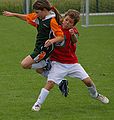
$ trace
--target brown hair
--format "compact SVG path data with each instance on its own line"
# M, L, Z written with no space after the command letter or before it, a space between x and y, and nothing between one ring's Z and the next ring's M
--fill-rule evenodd
M48 10L48 11L52 10L56 15L56 17L55 17L57 22L58 22L59 25L60 23L61 16L59 12L55 7L51 6L50 2L47 0L36 0L33 5L33 9L38 10L43 10L44 8Z
M68 16L72 19L74 19L74 24L75 26L78 21L79 23L80 18L80 14L77 10L71 9L70 9L65 13L65 17Z

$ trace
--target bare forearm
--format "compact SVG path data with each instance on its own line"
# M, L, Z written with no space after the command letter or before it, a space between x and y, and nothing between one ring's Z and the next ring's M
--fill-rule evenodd
M75 34L71 36L71 41L73 44L77 42L77 36Z
M64 39L64 37L60 36L58 37L56 37L52 39L47 40L45 43L45 47L47 47L54 43L63 41Z
M51 38L52 43L60 42L64 40L64 38L62 37L57 37L52 39Z
M7 11L3 11L3 15L9 17L16 17L21 19L25 21L26 21L26 15L24 14L20 14Z
M20 18L22 20L26 21L26 16L27 15L23 14L14 13L14 17Z

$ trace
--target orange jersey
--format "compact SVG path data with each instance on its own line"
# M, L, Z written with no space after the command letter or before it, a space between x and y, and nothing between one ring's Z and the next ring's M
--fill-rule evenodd
M51 22L50 20L50 25L51 29L53 32L54 36L58 37L56 36L62 36L63 37L64 36L62 31L60 27L56 21L55 17L52 17ZM27 14L26 19L27 22L37 28L38 27L38 23L36 23L36 21L38 17L39 16L35 13L30 13L32 14Z
M37 19L38 15L35 13L29 13L31 14L27 14L26 17L26 21L30 24L36 27L37 27L37 23L36 25L35 20Z

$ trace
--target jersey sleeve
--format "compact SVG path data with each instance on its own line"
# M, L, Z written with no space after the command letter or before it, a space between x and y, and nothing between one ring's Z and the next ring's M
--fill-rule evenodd
M61 28L56 21L56 19L54 18L52 18L50 24L51 28L53 32L56 37L58 36L62 36L63 38L64 35L61 29Z
M31 14L27 14L26 17L26 21L30 24L35 27L37 27L37 24L35 22L36 18L38 17L36 13L29 13Z

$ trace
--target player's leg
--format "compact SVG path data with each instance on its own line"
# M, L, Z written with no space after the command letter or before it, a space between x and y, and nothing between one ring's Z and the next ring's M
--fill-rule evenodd
M22 60L21 65L24 69L32 69L30 68L34 69L41 68L45 66L46 66L46 61L44 60L42 60L38 62L37 57L39 56L39 52L35 49L34 50L32 53Z
M41 108L42 103L43 104L47 97L50 91L54 86L55 83L54 82L50 80L50 81L47 82L44 88L42 88L37 100L33 106L32 109L34 111L39 111ZM65 97L68 95L64 94L67 95Z
M47 97L49 93L49 92L54 86L54 84L60 85L59 84L64 77L65 74L67 74L63 71L61 71L61 67L60 66L58 70L58 64L54 63L52 63L52 67L50 71L48 76L48 80L44 88L42 88L37 100L34 105L33 104L32 110L37 111L39 111L41 107L41 106Z
M53 88L55 83L52 81L48 81L45 86L46 87L42 88L37 100L33 106L32 109L34 111L39 111L41 108L42 103L43 104L46 99L48 95L50 90Z
M96 87L92 80L91 81L90 77L88 77L82 80L87 87L89 92L91 96L92 97L100 101L105 104L109 103L109 99L105 96L100 94L100 93L97 92Z
M33 59L32 59L30 55L29 55L23 59L21 63L21 66L25 69L31 69L33 63L35 63Z
M74 64L74 68L73 66L69 73L69 76L78 78L82 80L83 82L87 87L89 92L92 97L97 99L101 101L103 103L108 103L109 102L108 98L98 93L95 85L92 80L91 80L89 76L81 65L77 63L78 64Z
M49 73L49 71L51 68L51 61L48 59L50 58L46 59L46 66L42 68L36 69L36 72L47 78ZM64 79L59 83L59 88L63 96L64 95L66 97L67 97L69 89L68 86L68 80Z
M49 71L51 68L51 62L48 57L46 60L43 60L36 64L38 65L35 65L34 63L34 68L35 68L37 73L42 75L43 76L47 78L49 73ZM33 68L33 65L32 66Z
M55 81L48 80L45 86L43 87L45 88L42 88L40 93L38 97L36 102L35 103L32 108L33 111L39 111L41 107L41 106L44 102L46 99L48 95L50 90L53 88L55 83L53 82ZM37 72L42 74L42 69L38 70L37 71ZM53 66L52 67L53 69Z
M32 64L36 63L34 59L38 54L39 52L35 50L37 49L34 49L34 51L29 55L22 60L21 65L24 69L31 69L32 65Z
M68 84L68 80L65 79L63 80L59 83L59 88L63 96L64 95L66 98L67 96L69 91ZM44 68L39 68L35 71L38 73L47 78L49 73L49 70L45 70Z
M64 95L66 98L67 96L69 91L68 84L68 80L64 79L59 83L59 88L63 96ZM44 70L44 68L40 68L36 70L36 72L47 78L47 77L49 73L49 71L48 70Z
M67 96L69 91L68 90L68 81L65 79L64 78L67 74L68 68L67 70L66 64L64 64L57 62L53 61L55 62L52 62L52 66L53 66L49 72L48 79L48 80L52 80L53 81L58 85L60 90L63 96L64 95L66 98Z
M97 93L96 87L92 80L91 81L90 77L86 77L88 78L85 78L82 80L83 82L87 87L90 94L93 98L96 98L98 95L98 91Z

